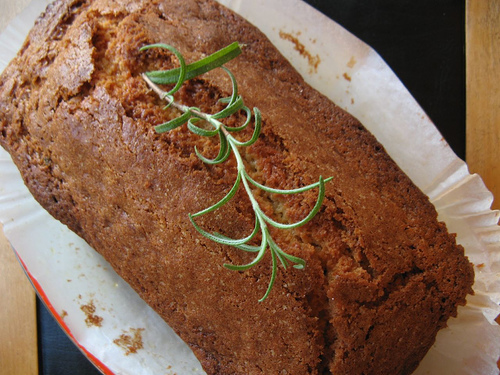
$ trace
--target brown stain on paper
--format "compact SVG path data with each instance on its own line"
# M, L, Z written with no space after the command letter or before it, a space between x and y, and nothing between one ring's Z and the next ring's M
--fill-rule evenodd
M351 56L351 57L347 64L347 67L352 68L355 66L357 62L354 56Z
M129 332L125 332L113 341L116 345L120 347L125 351L125 355L129 355L138 351L138 350L143 348L142 333L144 330L144 328L130 328Z
M289 33L283 31L279 31L279 36L284 40L288 40L294 44L294 49L299 52L302 57L306 58L311 69L310 70L311 74L312 72L316 73L319 65L321 61L319 55L313 56L306 48L298 39L297 37ZM296 35L300 35L300 31L299 33ZM315 43L315 40L312 42Z

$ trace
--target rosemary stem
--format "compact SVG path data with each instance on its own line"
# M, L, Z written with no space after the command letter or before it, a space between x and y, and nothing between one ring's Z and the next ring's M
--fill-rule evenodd
M237 163L237 170L240 175L246 192L251 202L252 207L258 216L261 225L263 229L268 227L265 222L259 214L261 211L260 207L257 201L254 197L246 176L246 172L244 162L231 134L222 126L222 130L226 136L235 156Z
M142 78L153 91L161 98L169 101L169 103L176 105L175 101L173 104L172 102L169 98L165 97L166 92L161 89L155 84L154 84L148 76L144 73L142 73L141 76Z
M142 79L146 82L150 89L151 89L163 100L167 101L169 106L170 105L183 112L190 111L194 115L202 119L208 120L207 116L203 113L197 110L184 105L178 103L174 101L170 95L166 91L162 90L159 86L152 82L150 78L146 74L142 73L141 75Z
M237 170L241 177L244 186L253 208L257 215L259 223L263 230L267 230L267 226L266 222L263 218L261 209L257 201L254 197L246 176L246 172L244 163L233 136L228 132L224 126L219 127L224 135L225 135L236 158L237 164ZM161 98L167 101L171 105L183 112L189 111L197 117L212 122L220 122L195 109L189 108L172 100L165 90L163 90L154 83L151 80L144 72L141 76L150 88Z

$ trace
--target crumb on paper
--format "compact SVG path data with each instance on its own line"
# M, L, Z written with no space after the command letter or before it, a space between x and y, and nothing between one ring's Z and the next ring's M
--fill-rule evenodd
M351 98L351 105L354 105L355 101L354 98Z
M477 264L476 267L477 268L479 269L484 268L485 264L483 263L479 263L481 264Z
M68 314L66 310L62 310L62 311L60 315L61 319L63 319L63 321L65 317L69 315Z
M125 355L129 355L138 351L138 350L143 348L142 333L144 330L144 328L130 328L128 332L124 331L124 333L120 335L117 339L113 340L113 344L114 343L125 351Z
M95 314L96 310L96 308L92 300L88 303L89 304L83 305L79 308L86 314L86 318L85 321L88 327L96 326L97 327L101 327L102 325L103 318Z
M302 35L300 31L295 34L298 36L295 36L289 33L283 32L285 31L280 31L279 34L280 38L290 41L294 44L294 49L299 52L302 57L306 58L310 67L310 73L316 73L319 65L321 61L319 55L313 56L306 48L296 37Z
M350 82L351 82L351 78L352 79L350 75L349 74L345 72L344 74L343 72L343 75L344 79L345 79Z

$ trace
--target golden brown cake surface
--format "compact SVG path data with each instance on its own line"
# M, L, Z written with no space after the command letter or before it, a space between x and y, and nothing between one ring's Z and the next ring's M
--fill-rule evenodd
M164 320L190 345L208 374L411 374L434 341L435 335L471 291L474 273L462 249L437 219L435 209L358 121L304 83L303 79L256 28L214 1L172 0L154 1L60 0L51 5L35 26L17 58L6 69L0 79L0 144L11 154L32 194L48 211L89 242ZM151 43L166 43L178 48L190 63L237 40L244 45L243 54L227 64L238 80L240 91L248 107L259 107L264 119L261 138L242 153L254 179L274 188L289 189L316 182L320 175L334 179L326 185L326 197L320 213L306 226L290 231L272 230L273 239L287 252L305 259L305 270L279 267L277 279L268 299L258 303L268 286L271 270L269 253L259 265L241 273L225 269L223 263L244 264L254 257L235 248L219 245L201 236L190 223L187 214L197 212L222 198L233 185L236 174L234 158L216 167L202 163L193 152L196 145L205 155L217 155L218 140L201 138L183 127L158 135L152 127L178 115L174 109L166 110L139 75L147 70L173 67L178 62L170 53L151 50L141 53L138 48ZM237 238L245 236L253 230L253 211L243 192L222 208L197 220L203 228ZM176 100L214 113L220 106L216 100L230 94L231 86L227 74L218 69L185 84ZM279 196L256 192L266 212L281 221L296 221L305 216L316 200L316 191L294 196Z

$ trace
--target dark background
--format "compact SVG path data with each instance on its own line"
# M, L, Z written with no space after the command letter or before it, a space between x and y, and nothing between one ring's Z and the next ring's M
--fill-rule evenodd
M465 54L464 50L465 30L465 0L306 0L310 4L343 26L376 50L394 71L433 121L458 156L464 159L465 155ZM40 374L49 375L70 374L79 375L100 374L79 351L66 336L39 300L38 310Z

